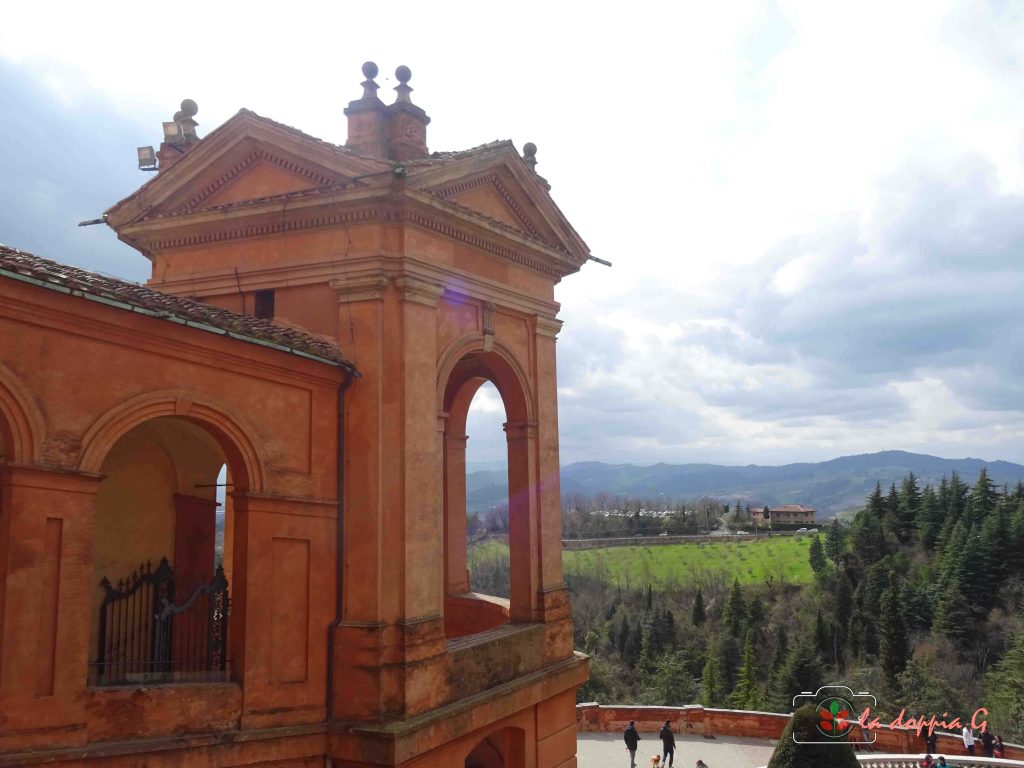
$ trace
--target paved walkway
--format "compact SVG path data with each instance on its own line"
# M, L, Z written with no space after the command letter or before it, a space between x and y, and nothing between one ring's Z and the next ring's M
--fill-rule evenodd
M753 738L722 736L706 739L699 736L683 736L676 734L675 768L694 768L698 758L703 760L709 768L757 768L767 764L774 749L774 741ZM578 768L629 768L629 759L621 733L577 733L577 750ZM636 757L637 768L651 768L650 758L657 752L660 756L661 743L657 733L641 732L641 740Z

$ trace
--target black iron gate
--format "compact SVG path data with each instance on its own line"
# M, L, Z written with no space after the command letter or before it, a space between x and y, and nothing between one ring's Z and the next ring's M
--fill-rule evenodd
M196 588L182 603L176 603L174 573L165 556L154 570L148 562L113 586L106 577L100 583L105 595L100 607L96 661L93 665L92 685L110 685L223 680L228 678L227 637L229 608L228 585L222 566L218 565L213 580Z

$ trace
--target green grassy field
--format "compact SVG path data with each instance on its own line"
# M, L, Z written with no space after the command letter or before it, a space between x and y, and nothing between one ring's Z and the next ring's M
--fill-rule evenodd
M803 584L811 582L813 574L808 561L809 536L781 537L752 541L689 542L671 545L617 547L600 549L567 551L563 555L564 570L568 573L603 575L606 581L635 584L643 584L648 580L662 588L722 579L729 582L738 577L740 583L763 582L771 577L775 583Z
M691 542L669 545L616 547L597 549L566 551L562 554L566 574L584 574L601 575L606 582L635 586L645 584L649 579L657 588L666 589L696 583L705 584L711 581L731 582L735 577L742 583L765 582L770 576L776 585L809 583L813 576L807 559L811 536L789 537L778 536L755 541L737 541ZM471 546L469 555L470 563L491 559L508 550L502 542L487 541Z

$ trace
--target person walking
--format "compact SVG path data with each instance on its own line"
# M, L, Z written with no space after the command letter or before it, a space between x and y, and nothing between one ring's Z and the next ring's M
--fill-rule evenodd
M975 753L975 739L973 733L968 725L964 725L962 732L962 738L967 754L973 756Z
M635 727L635 721L631 720L626 728L624 732L624 741L630 756L630 768L636 768L635 757L640 737Z
M924 733L923 737L925 745L925 753L934 754L937 752L937 735L934 730L929 730Z
M669 720L666 720L659 733L663 746L662 766L667 765L671 768L674 763L674 756L675 744L674 735L671 729Z

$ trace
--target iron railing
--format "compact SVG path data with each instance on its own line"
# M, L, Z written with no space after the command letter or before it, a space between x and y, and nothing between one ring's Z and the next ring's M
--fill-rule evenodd
M91 665L90 684L98 686L165 683L172 682L208 682L228 679L227 636L229 610L228 585L222 566L218 565L213 580L196 588L181 604L175 602L174 573L165 556L154 570L149 562L142 565L126 578L120 579L115 588L106 577L99 583L105 594L100 607L96 662Z

